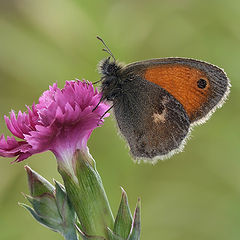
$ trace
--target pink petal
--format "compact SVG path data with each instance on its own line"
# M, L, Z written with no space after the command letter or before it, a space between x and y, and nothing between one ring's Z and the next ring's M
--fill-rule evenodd
M100 118L109 107L109 106L104 103L100 103L97 109L92 113L93 108L97 105L101 98L101 93L94 89L90 82L77 80L75 81L66 81L65 85L63 89L59 89L56 83L49 87L49 90L45 91L39 99L37 105L33 104L31 108L26 105L27 111L24 112L19 111L17 117L13 111L10 114L10 118L5 117L5 121L8 128L13 135L23 140L18 141L13 137L7 137L6 140L2 134L0 140L0 156L7 157L13 157L17 156L16 163L23 160L34 154L45 151L50 150L57 156L63 155L67 152L73 154L78 149L85 148L92 131L104 121ZM106 117L110 114L107 114L103 117Z

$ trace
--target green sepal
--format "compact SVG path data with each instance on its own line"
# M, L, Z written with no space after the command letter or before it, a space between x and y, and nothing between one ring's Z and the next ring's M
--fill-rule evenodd
M140 240L141 223L140 220L141 222L140 216L141 218L140 213L141 208L140 205L140 199L138 199L137 205L134 213L134 217L132 227L131 232L128 238L128 240Z
M128 202L127 195L123 188L121 188L122 190L122 197L118 211L115 221L114 226L113 233L118 236L124 239L127 239L131 230L132 225L132 221L133 221L129 206Z
M114 224L114 220L106 194L100 177L97 171L95 166L95 162L91 156L88 152L77 150L71 162L74 163L74 168L75 174L73 177L72 172L68 172L66 168L60 164L58 165L58 169L63 179L67 194L82 226L82 230L86 236L101 236L107 238L107 232L106 227L112 228Z

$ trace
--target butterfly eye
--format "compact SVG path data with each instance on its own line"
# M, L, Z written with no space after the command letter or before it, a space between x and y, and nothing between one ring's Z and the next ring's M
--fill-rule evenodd
M207 81L203 79L199 79L197 82L197 86L201 89L202 89L206 88L207 84Z

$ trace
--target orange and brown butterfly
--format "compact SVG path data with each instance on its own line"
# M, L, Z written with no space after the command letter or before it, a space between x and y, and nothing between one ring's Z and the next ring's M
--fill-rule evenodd
M216 109L221 107L229 93L230 83L225 73L221 68L205 62L197 60L185 58L165 58L153 59L132 63L124 66L118 63L111 52L102 39L98 37L105 47L103 50L107 51L111 56L106 59L102 60L99 65L99 69L101 76L101 83L102 101L106 100L112 102L113 111L120 131L128 143L132 156L137 160L141 159L152 162L169 157L182 150L191 130L194 125L204 123L212 114Z

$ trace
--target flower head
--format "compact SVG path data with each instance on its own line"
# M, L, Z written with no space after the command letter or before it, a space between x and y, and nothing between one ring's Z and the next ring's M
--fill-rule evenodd
M101 117L109 107L104 103L100 103L96 110L92 111L100 100L101 94L96 91L90 82L77 80L75 81L67 81L63 89L59 89L56 83L49 87L49 90L45 91L39 99L38 104L33 104L31 108L27 106L27 111L23 112L19 111L17 115L11 110L10 118L5 116L5 121L8 128L14 136L5 138L3 134L0 139L0 156L7 157L13 157L17 156L16 162L24 160L33 154L51 150L59 160L65 160L71 158L76 150L87 148L87 141L91 133L103 120ZM15 137L21 139L16 141ZM110 115L106 113L105 117Z

